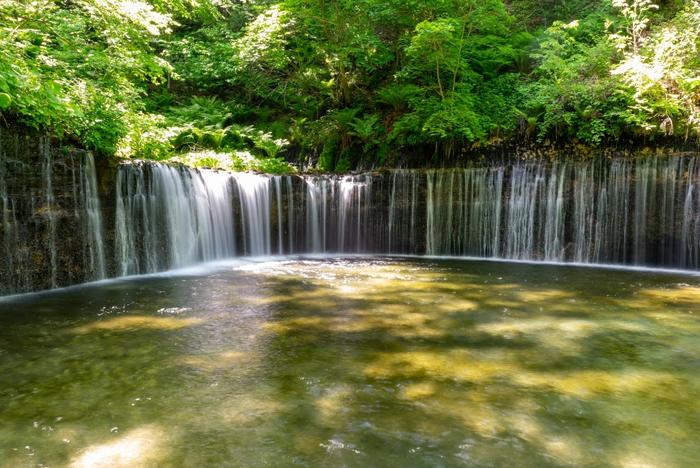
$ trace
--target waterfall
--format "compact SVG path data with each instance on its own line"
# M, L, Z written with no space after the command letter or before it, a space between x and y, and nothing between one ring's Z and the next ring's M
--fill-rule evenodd
M230 257L236 254L232 186L235 179L229 174L156 164L122 166L117 175L115 250L119 275L126 275L155 272L166 269L186 266L198 262ZM243 182L238 183L239 190L251 197L241 196L243 212L242 223L252 230L252 238L256 240L251 247L251 254L269 253L269 223L267 248L257 240L260 235L257 220L265 206L256 205L258 191L255 184Z
M307 251L313 253L319 253L325 251L326 243L325 233L326 209L327 205L326 192L327 179L323 178L310 178L306 180L306 215L307 223L306 227L307 237Z
M598 159L552 163L541 161L472 165L465 168L430 170L400 170L344 176L269 176L247 173L232 174L154 164L126 164L118 172L115 226L115 257L120 275L152 272L235 255L262 256L287 253L349 253L455 255L538 261L632 264L690 268L700 268L700 166L693 157L658 157L641 159ZM85 180L83 194L94 193L94 181ZM86 195L87 213L95 212ZM4 210L3 224L13 223ZM94 252L102 251L96 235ZM9 202L0 190L3 206ZM99 225L97 218L87 224Z
M357 253L369 251L376 252L384 251L376 246L381 244L380 235L375 236L374 240L375 244L373 248L368 250L368 240L364 234L368 230L375 226L370 226L369 223L375 223L379 220L370 219L368 214L371 201L371 177L366 175L346 176L338 180L333 181L338 187L332 191L334 198L331 203L336 207L337 219L335 226L337 234L337 245L333 250L337 252ZM385 226L376 226L380 231Z
M95 163L93 155L88 153L80 167L80 179L79 186L81 195L80 200L84 209L86 221L83 225L83 236L85 240L86 260L86 269L92 280L105 279L106 273L102 213L97 187Z
M401 253L410 251L410 246L415 245L416 240L418 201L418 184L421 178L421 173L417 171L395 170L391 176L391 185L386 238L386 253Z
M133 165L120 168L117 174L116 188L115 245L117 272L118 277L134 274L152 272L157 271L156 244L158 238L155 234L155 228L150 219L155 213L154 201L147 191L144 167Z
M573 260L577 262L589 263L591 259L594 237L595 208L596 202L600 202L600 196L596 199L596 180L594 172L595 167L591 165L580 165L575 168L574 191L574 219L572 224L573 232L573 241L574 247Z
M680 158L675 158L667 164L661 167L659 178L661 185L661 192L659 211L659 226L674 226L677 222L677 210L676 205L681 201L676 199L677 185L682 179L684 159ZM659 252L662 263L667 264L673 262L673 258L676 254L676 249L672 242L664 232L664 239Z
M271 221L271 186L269 177L248 173L238 173L233 175L238 191L241 210L241 221L243 229L244 251L247 255L263 256L272 254Z
M429 171L425 174L426 182L426 252L430 255L460 255L490 257L497 257L503 247L500 245L503 198L503 186L504 170L500 168L486 168L470 167L465 169L453 170ZM415 246L415 233L419 228L415 211L420 199L419 188L414 171L412 179L406 182L405 186L411 189L411 201L409 246ZM507 205L509 214L514 219L518 219L521 199L515 192L511 192L510 200ZM514 230L508 234L508 242L512 249L519 248L514 245L521 240L519 231ZM519 177L514 171L514 177Z
M283 240L283 212L281 184L282 176L276 176L273 178L276 197L277 226L277 252L280 256L284 253Z
M679 265L688 268L696 268L700 267L700 162L696 159L692 159L687 166L684 176L683 182L680 186L679 192L684 193L682 204L682 221L680 255Z
M539 255L535 248L541 245L537 240L538 230L545 225L540 212L546 205L543 202L544 173L542 166L538 165L513 166L507 209L505 258L520 259L530 259Z
M287 214L288 218L287 225L287 233L289 245L289 254L293 253L295 250L295 246L294 241L295 237L294 206L294 192L293 185L291 177L286 177L287 195L288 212Z
M394 238L397 237L395 231L395 227L397 211L396 207L397 203L397 182L400 171L395 171L392 178L388 219L388 252L394 252ZM401 180L406 180L402 176Z
M634 232L633 245L634 255L633 257L635 265L644 264L646 259L647 235L647 222L649 218L649 213L654 210L655 195L654 188L656 181L656 158L638 160L635 173L635 187Z
M343 176L271 176L248 173L230 173L153 163L124 164L117 169L114 186L114 213L102 214L94 158L88 153L62 155L51 149L48 140L39 138L25 156L23 142L0 137L0 293L11 293L41 289L116 276L151 273L239 255L264 256L292 253L348 253L445 255L540 261L625 264L700 269L700 158L688 156L603 159L471 164L464 168L420 170L405 169ZM40 156L40 164L25 164L31 154Z
M15 259L14 247L17 243L17 237L15 211L14 203L8 192L7 181L7 170L5 162L4 147L0 138L0 208L2 211L2 228L3 250L3 257L6 262L4 266L8 271L15 271Z
M410 230L423 232L426 245L423 253L416 241L411 241L411 253L435 255L463 255L512 259L648 265L691 268L699 268L700 206L700 168L695 157L654 157L635 160L625 159L580 161L559 163L533 162L449 170L408 171L409 174L422 174L424 187L425 225ZM403 171L393 172L388 207L392 248L396 239L397 199L407 176ZM410 192L413 207L421 205L422 189L413 188Z
M345 177L340 181L339 194L340 194L339 199L338 224L337 229L339 238L338 243L338 251L345 252L350 250L347 240L347 235L349 228L349 217L352 207L353 197L355 190L355 186L353 177Z
M49 250L50 266L50 283L52 288L57 288L57 282L58 269L57 258L58 254L56 244L56 227L57 221L54 192L53 189L53 162L50 148L47 137L43 137L39 143L42 156L42 175L44 198L44 205L42 209L42 213L47 220L48 227L47 242L47 246Z
M593 261L600 263L625 263L628 258L628 242L629 234L630 200L632 173L632 167L629 161L623 160L615 160L602 174L598 190L598 207L596 220Z
M564 189L567 179L567 168L566 164L555 165L552 167L547 184L544 235L544 260L549 261L560 261L564 259L565 247L564 241L565 229L565 206Z

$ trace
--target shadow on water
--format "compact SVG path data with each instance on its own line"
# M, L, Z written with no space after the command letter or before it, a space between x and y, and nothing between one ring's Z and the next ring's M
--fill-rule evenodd
M0 453L6 461L85 465L91 460L145 464L449 466L456 465L519 466L691 466L696 462L700 385L700 323L697 319L700 290L696 278L560 267L447 261L366 259L326 261L289 261L189 278L153 278L100 286L0 306L0 371L6 378L0 386L1 408L7 427L0 431Z

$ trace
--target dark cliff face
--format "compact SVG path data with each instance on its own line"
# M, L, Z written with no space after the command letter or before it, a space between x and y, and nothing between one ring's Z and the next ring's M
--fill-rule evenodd
M102 260L110 257L103 251L105 243L98 237L105 228L101 217L108 218L111 212L100 206L100 199L108 200L110 196L110 184L96 185L92 155L88 152L54 144L47 136L16 128L0 128L0 295L35 291L70 285L98 279L105 276L110 267ZM102 166L100 180L112 180L113 169ZM103 187L98 199L97 187Z

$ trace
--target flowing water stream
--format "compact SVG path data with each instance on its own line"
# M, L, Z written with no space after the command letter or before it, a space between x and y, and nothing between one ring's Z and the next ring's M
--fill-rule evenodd
M407 258L358 257L354 258L285 258L263 261L245 261L155 276L120 280L0 301L0 466L514 466L619 466L688 467L697 465L700 403L700 278L696 276L561 266Z

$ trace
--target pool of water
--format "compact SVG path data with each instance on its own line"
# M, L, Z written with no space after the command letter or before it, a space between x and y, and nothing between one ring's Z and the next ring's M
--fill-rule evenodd
M135 278L0 301L0 465L9 466L421 466L682 466L698 466L700 422L700 276L553 266L428 259L347 258L343 259L290 259L232 264L178 274Z

